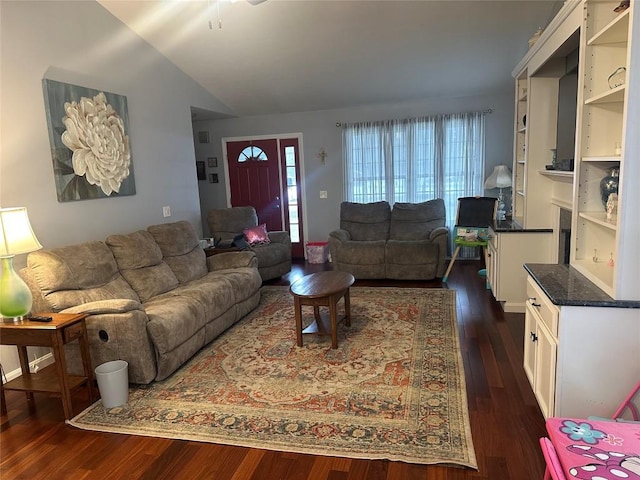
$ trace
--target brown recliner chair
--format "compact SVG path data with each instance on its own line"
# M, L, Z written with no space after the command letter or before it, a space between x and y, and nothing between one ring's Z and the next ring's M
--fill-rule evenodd
M279 277L291 271L292 252L290 234L285 231L273 231L267 233L271 243L249 246L255 253L258 260L258 269L263 281ZM258 225L258 218L255 208L251 206L211 209L208 214L208 223L211 236L216 240L228 241L233 239L236 235L241 234L245 228L251 228Z

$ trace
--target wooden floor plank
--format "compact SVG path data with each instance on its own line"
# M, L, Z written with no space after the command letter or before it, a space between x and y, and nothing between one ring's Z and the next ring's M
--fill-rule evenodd
M357 281L355 286L382 286L448 288L456 291L456 309L466 381L471 428L479 470L431 465L412 465L381 460L349 459L308 455L184 441L84 431L65 424L60 399L37 394L34 407L27 406L24 394L7 391L8 413L0 418L0 478L59 479L192 479L213 478L220 480L523 480L543 478L544 462L538 446L538 438L545 434L544 421L522 368L523 330L523 314L503 313L478 273L481 262L457 261L446 285L439 282ZM267 283L275 285L284 285L305 274L330 268L329 264L320 265L296 264L288 276ZM82 388L74 395L74 409L77 414L90 404Z

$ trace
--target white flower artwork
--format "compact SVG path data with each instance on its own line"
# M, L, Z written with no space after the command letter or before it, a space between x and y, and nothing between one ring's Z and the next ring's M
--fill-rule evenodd
M95 198L108 198L118 196L135 194L135 188L128 130L128 122L126 97L45 79L43 83L56 182L58 201L62 202Z

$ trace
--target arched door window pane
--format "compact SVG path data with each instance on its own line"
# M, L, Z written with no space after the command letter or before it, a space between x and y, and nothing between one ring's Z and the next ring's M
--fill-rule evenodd
M249 146L242 150L238 157L238 162L252 161L266 161L269 159L265 153L261 148L253 146Z

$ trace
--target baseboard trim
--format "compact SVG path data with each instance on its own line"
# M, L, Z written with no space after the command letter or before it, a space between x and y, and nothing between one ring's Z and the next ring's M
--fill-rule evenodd
M504 302L503 305L503 311L509 313L525 313L526 306L525 302L520 303L512 302Z
M42 356L37 358L33 361L29 363L30 371L33 372L36 367L40 370L54 363L54 359L53 354L50 352ZM7 382L17 378L23 374L20 367L18 368L9 372L5 372L6 380ZM4 383L5 378L2 378L2 382Z

